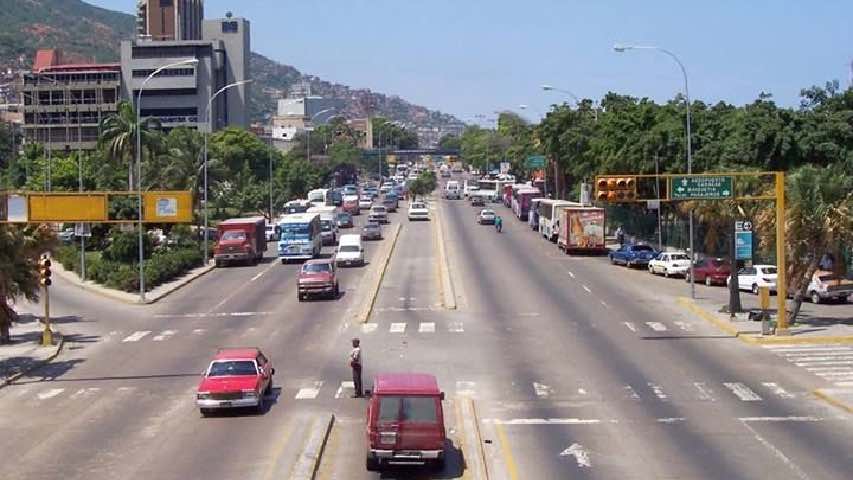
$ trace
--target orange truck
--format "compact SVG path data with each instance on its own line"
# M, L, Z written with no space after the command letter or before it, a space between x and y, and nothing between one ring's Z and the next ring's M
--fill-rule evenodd
M263 256L263 252L267 250L267 244L265 234L266 219L262 217L228 219L218 224L218 241L214 248L214 259L217 267L226 263L239 262L250 264L257 264Z
M558 248L568 253L601 254L606 253L604 229L606 216L604 208L580 206L570 206L562 209L559 213L560 222L558 228Z

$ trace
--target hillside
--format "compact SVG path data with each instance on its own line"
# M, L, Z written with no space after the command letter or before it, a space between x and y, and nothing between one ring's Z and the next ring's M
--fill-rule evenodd
M107 62L118 61L120 40L132 37L136 21L132 15L103 9L78 0L0 0L0 70L29 68L37 48L61 48L67 60ZM345 113L351 116L364 116L369 108L375 114L416 125L440 126L458 122L453 116L412 104L395 96L389 96L364 89L352 89L346 86L311 77L312 94L344 99L347 106ZM275 99L282 97L293 83L303 78L303 74L292 66L285 65L253 52L251 56L251 68L254 81L249 102L250 117L253 122L263 122L275 108Z

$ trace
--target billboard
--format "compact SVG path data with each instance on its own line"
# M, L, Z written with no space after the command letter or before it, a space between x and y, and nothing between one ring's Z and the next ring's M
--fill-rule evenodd
M145 192L143 202L143 221L153 223L188 223L192 221L192 196L190 191L155 191L153 192Z

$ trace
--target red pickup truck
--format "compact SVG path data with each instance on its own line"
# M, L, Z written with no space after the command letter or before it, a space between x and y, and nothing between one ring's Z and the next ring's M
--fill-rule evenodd
M205 371L197 388L196 401L201 413L205 416L218 409L251 407L262 413L265 407L265 395L271 393L275 369L258 347L249 348L232 348L220 349Z
M265 234L265 227L266 221L264 217L229 219L222 222L218 225L218 241L214 248L214 260L217 267L229 262L244 262L250 264L257 264L263 256L263 252L267 250L267 244Z

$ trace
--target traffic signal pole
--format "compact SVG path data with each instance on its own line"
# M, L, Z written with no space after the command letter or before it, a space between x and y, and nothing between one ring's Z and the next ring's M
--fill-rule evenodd
M49 286L44 286L45 311L44 314L44 328L42 336L42 346L49 346L53 345L52 333L51 326L50 318L49 297Z

